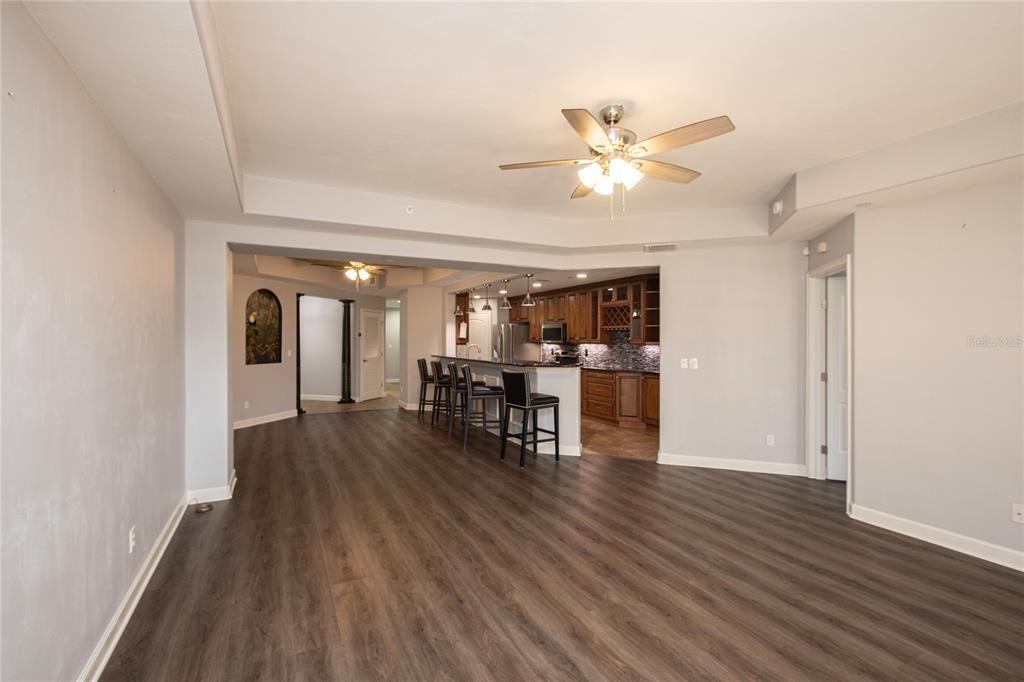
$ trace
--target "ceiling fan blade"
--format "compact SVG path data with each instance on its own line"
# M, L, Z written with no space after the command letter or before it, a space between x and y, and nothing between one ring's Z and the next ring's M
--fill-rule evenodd
M634 163L638 166L639 170L647 176L655 179L679 183L688 183L698 178L701 174L696 171L676 165L649 159L637 159Z
M590 147L597 150L611 148L611 143L604 128L592 114L587 109L562 109L562 113L568 122Z
M582 198L589 195L592 191L592 189L581 183L574 190L571 195L571 199L575 199Z
M569 159L565 160L556 160L520 163L499 165L500 170L508 170L547 167L567 165L578 165L590 163L593 159Z
M721 116L716 118L710 119L678 128L654 136L641 141L630 147L630 154L639 157L655 154L699 142L733 131L735 128L728 116Z

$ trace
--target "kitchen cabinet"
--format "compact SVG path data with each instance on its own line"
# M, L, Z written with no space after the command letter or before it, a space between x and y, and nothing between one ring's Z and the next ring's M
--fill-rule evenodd
M644 428L643 409L642 374L630 372L619 372L615 374L617 403L617 417L619 426L629 428Z
M555 294L544 297L545 303L545 314L544 321L550 323L563 322L566 318L565 310L566 298L566 294Z
M461 311L462 315L456 315L455 318L456 345L464 345L468 343L468 317L466 312L469 306L469 293L461 293L456 295L455 299L456 303L456 310Z
M538 297L533 297L535 305L526 308L530 327L529 337L531 341L538 342L542 342L542 327L546 320L546 302L544 298Z
M615 421L617 417L616 400L616 388L615 373L583 369L581 373L581 410L584 415L611 421Z
M647 425L658 426L660 422L660 376L647 374L643 376L642 384L643 386L643 411L644 421Z
M567 327L567 338L570 342L577 343L585 342L587 338L586 314L587 310L587 290L569 292L565 296L565 319Z

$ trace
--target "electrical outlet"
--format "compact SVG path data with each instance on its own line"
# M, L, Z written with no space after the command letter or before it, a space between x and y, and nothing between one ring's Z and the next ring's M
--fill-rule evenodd
M292 351L291 349L287 349L286 353L286 357L292 357Z
M695 370L699 369L698 358L691 358L690 361L690 368Z
M1024 504L1012 504L1012 520L1017 523L1024 524Z
M775 447L775 438L774 434L767 434L766 436L765 443L767 447Z
M134 551L136 543L136 526L131 526L129 533L129 554L132 554Z
M680 368L683 369L688 369L689 367L689 360L686 358L682 358L680 361Z
M249 401L244 401L243 404L243 409L249 409L250 405Z

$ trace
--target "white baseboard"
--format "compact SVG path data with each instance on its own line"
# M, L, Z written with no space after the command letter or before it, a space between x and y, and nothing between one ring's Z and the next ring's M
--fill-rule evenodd
M235 421L233 425L234 430L236 430L258 425L287 419L297 417L298 414L296 409Z
M560 456L580 457L582 453L581 452L580 446L568 446L560 443L559 450ZM540 443L538 451L539 454L547 454L554 455L554 443ZM517 443L517 441L510 441L509 448L513 447L513 443Z
M386 378L385 383L390 384L396 384L400 383L400 378L395 378L397 379L387 379Z
M187 498L190 504L219 501L231 499L237 482L237 475L233 468L229 484L225 486L191 490L187 494Z
M853 519L956 551L1020 571L1024 571L1024 552L1001 546L877 510L853 504L850 515Z
M342 399L340 395L312 394L301 394L301 400L320 401L331 401L336 402Z
M82 682L92 682L99 679L120 638L166 549L187 507L187 495L177 504L133 579L121 601L77 679Z
M403 401L399 401L399 405L401 409L412 411L418 411L418 402L413 402L411 403ZM428 401L425 407L425 412L432 412L432 404Z
M711 468L737 471L783 475L806 476L806 466L802 464L760 461L754 460L718 458L674 454L659 451L657 460L658 464L707 468Z

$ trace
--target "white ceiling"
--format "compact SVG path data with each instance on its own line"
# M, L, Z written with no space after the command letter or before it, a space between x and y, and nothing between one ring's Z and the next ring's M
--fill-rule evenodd
M205 62L196 38L196 27L187 2L30 2L26 6L93 97L171 201L184 216L229 217L239 214L239 206L211 93Z
M658 157L705 173L689 186L645 180L629 195L629 213L667 212L687 208L765 204L792 173L984 112L1022 98L1021 4L940 3L506 4L221 2L214 9L244 168L247 173L566 217L606 216L608 200L594 196L570 203L567 196L575 184L572 168L500 172L497 164L579 156L586 150L559 113L561 107L597 108L612 101L627 104L625 126L644 136L715 115L731 115L736 132Z

